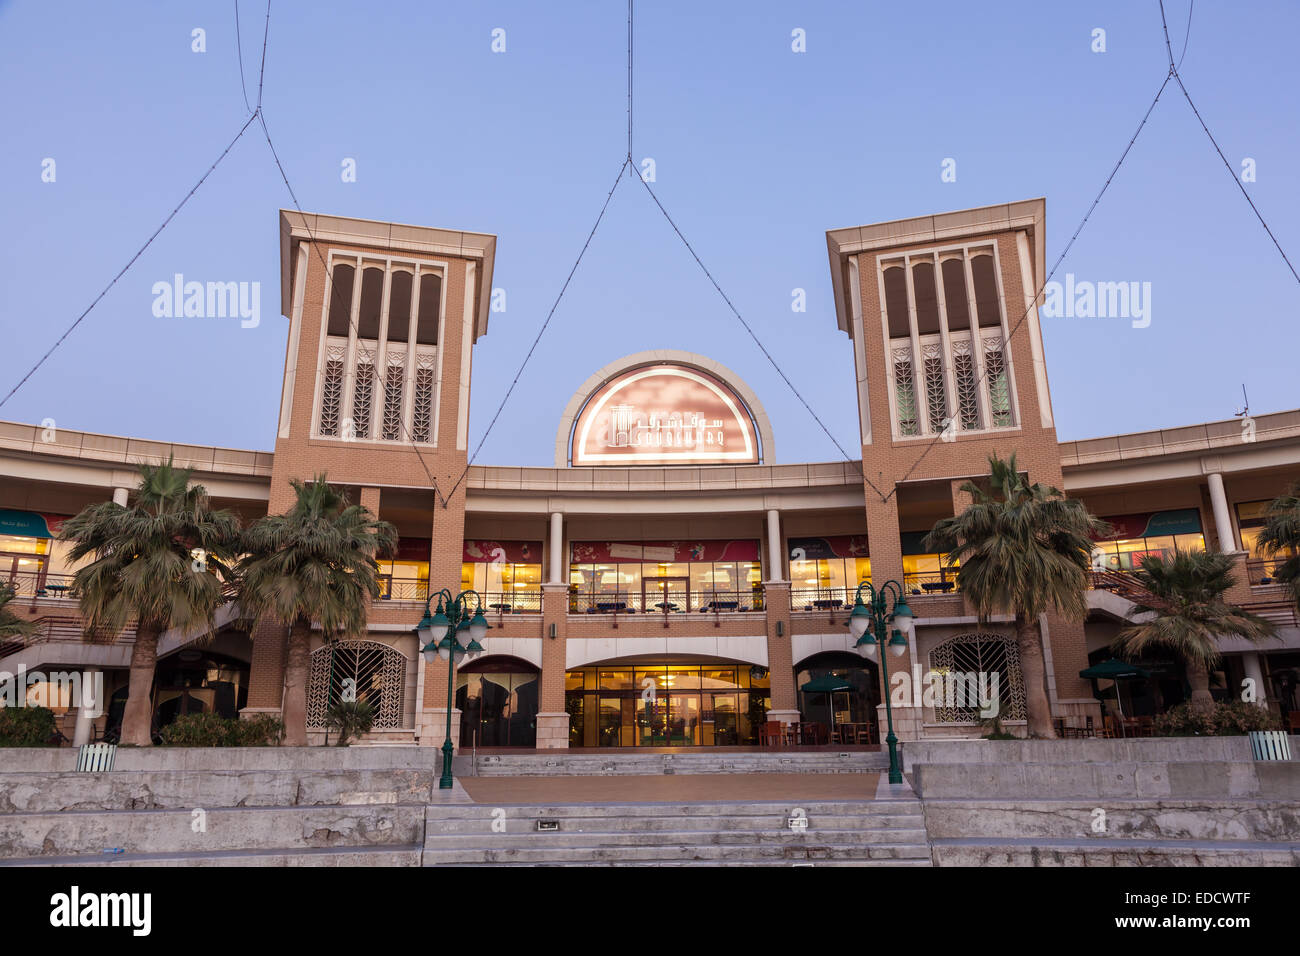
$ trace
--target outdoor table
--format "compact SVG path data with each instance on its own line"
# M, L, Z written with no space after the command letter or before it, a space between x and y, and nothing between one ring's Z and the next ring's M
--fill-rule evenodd
M945 592L952 590L955 586L955 582L943 581L945 582L926 582L921 584L921 588L928 592L940 591Z
M815 608L820 609L834 609L842 606L844 602L840 599L818 599L813 602Z
M601 602L596 605L597 612L606 613L622 611L627 609L626 603L620 602Z
M55 592L55 596L60 597L64 596L64 593L70 590L70 585L52 584L45 585L45 590L52 592Z
M508 603L494 603L489 605L490 608L496 610L500 613L510 613L512 609L512 605Z
M661 609L666 613L678 610L678 605L671 602L660 602L654 605L654 606Z

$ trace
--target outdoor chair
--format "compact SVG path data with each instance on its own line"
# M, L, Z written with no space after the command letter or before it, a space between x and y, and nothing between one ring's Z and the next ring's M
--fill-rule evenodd
M767 721L761 726L759 734L760 740L760 746L781 746L783 739L782 725L780 721Z

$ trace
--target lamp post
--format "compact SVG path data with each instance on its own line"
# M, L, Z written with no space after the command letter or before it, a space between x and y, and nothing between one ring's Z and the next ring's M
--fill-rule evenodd
M850 632L857 639L855 647L863 657L873 657L879 645L886 707L888 731L887 742L890 758L888 779L890 784L902 784L903 780L897 749L897 739L893 726L887 661L885 655L887 624L891 622L895 625L888 643L888 650L895 656L900 656L907 650L907 639L905 633L912 628L913 614L905 599L902 587L896 581L886 581L878 590L867 581L859 585L854 606L849 619ZM892 614L888 608L888 601L892 594L893 604ZM868 603L863 600L864 589L868 596Z
M446 588L428 596L424 617L414 630L423 643L422 655L427 664L439 659L448 662L448 681L446 723L446 738L442 747L443 765L439 785L439 789L451 789L453 785L452 760L454 748L451 735L454 667L463 657L474 659L484 652L480 642L490 627L482 613L480 596L474 590L466 590L453 597ZM435 595L438 599L437 612L431 615L430 606ZM468 601L470 594L475 599L475 607L472 617ZM461 644L461 636L467 637L467 644Z

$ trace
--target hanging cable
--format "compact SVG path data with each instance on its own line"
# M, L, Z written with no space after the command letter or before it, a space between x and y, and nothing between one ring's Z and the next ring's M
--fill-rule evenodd
M4 406L13 396L52 355L148 248L192 197L229 153L258 115L255 111L248 118L235 136L184 197L105 287L46 352L9 391L0 402L0 407Z
M558 307L600 224L616 189L620 183L623 172L631 162L630 157L625 159L621 165L597 217L580 251L529 350L518 369L513 380L473 453L468 459L465 468L448 495L448 500L454 495L477 457L520 379Z

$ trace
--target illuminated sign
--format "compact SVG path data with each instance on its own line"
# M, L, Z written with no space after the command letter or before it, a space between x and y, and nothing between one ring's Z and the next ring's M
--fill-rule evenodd
M590 396L578 416L571 436L570 459L573 466L759 463L761 455L754 419L740 396L722 381L694 367L662 364L628 370L607 381Z

